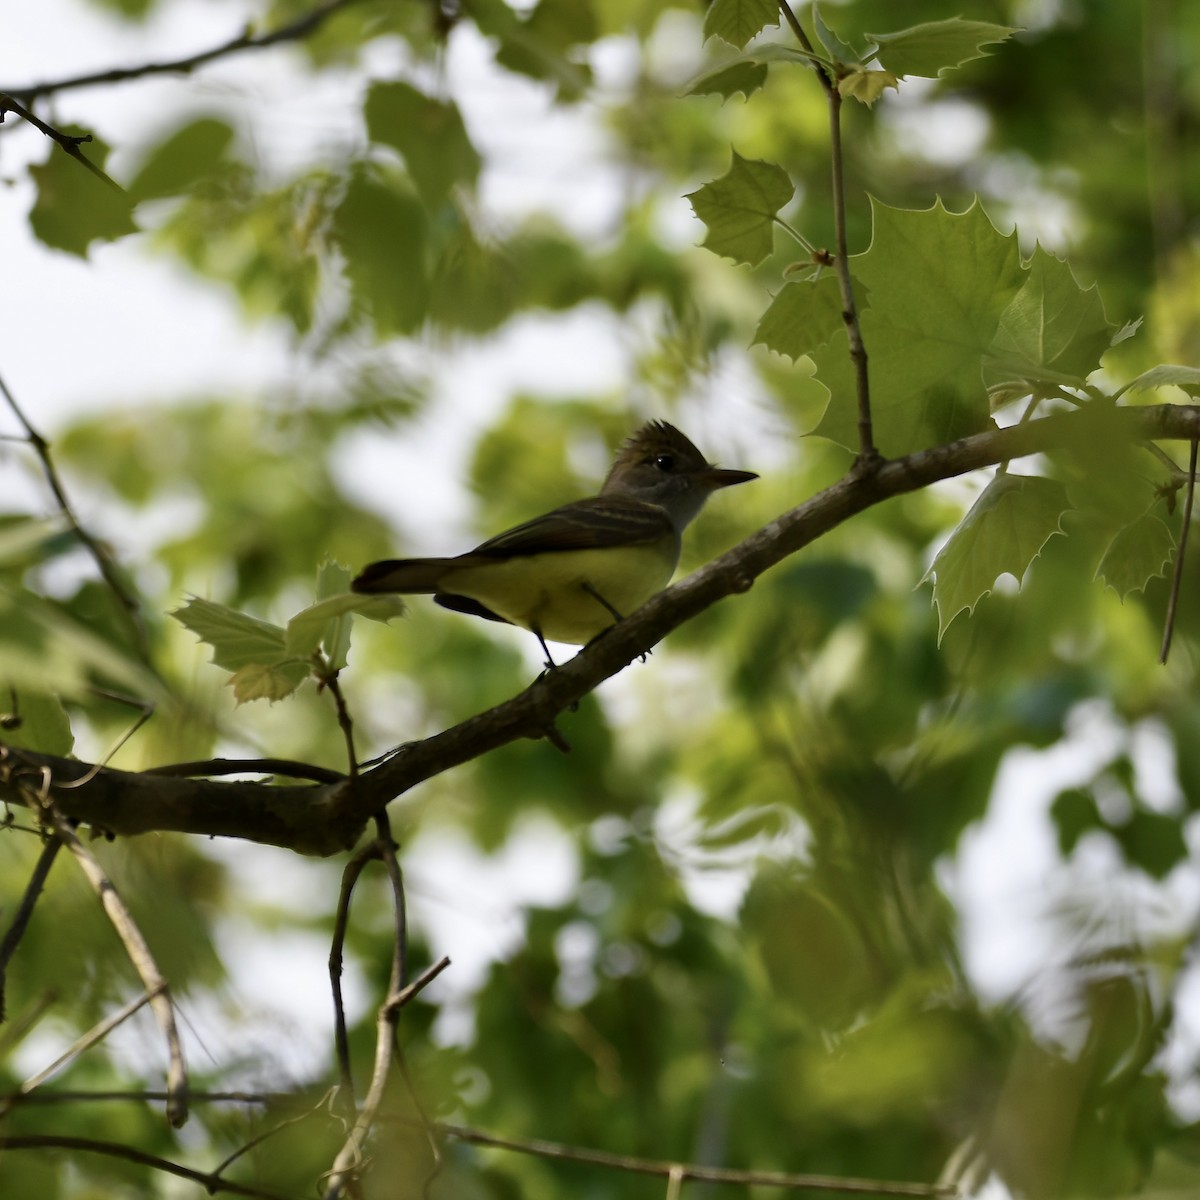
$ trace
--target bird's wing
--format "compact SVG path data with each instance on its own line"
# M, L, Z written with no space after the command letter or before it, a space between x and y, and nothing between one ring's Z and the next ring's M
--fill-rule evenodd
M621 496L597 496L571 503L508 530L488 540L464 556L511 557L550 552L653 543L676 532L666 511L659 506Z

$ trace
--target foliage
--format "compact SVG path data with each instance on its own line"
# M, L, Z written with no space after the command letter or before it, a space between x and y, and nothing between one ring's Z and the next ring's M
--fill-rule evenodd
M384 871L394 836L413 902L408 978L449 952L436 903L461 904L490 942L479 972L393 1010L405 1061L384 1087L361 1187L365 1196L662 1196L664 1178L470 1145L461 1127L668 1163L944 1184L1038 1198L1197 1188L1189 848L1200 791L1196 555L1183 552L1186 471L1171 444L1129 440L1126 411L1200 395L1200 305L1193 286L1199 162L1174 151L1200 119L1189 78L1200 13L1188 6L985 4L867 0L787 11L765 0L541 0L537 2L266 4L230 54L252 80L271 30L284 30L298 87L351 70L363 80L353 132L287 167L254 150L250 114L204 108L203 71L175 80L182 102L113 194L50 141L28 173L30 229L48 251L86 257L124 237L216 286L244 319L284 322L311 386L282 387L261 403L194 394L71 420L46 443L10 397L8 414L33 466L67 483L55 514L5 501L0 531L0 780L36 806L39 753L143 771L196 758L343 782L348 745L368 771L522 691L533 675L525 635L433 608L347 592L352 570L411 541L433 513L399 511L404 488L368 509L346 463L376 440L403 454L465 416L408 366L415 345L434 363L567 314L605 314L629 335L621 387L582 395L513 393L458 434L481 536L595 487L614 443L648 410L679 420L713 456L763 475L711 507L684 540L689 571L806 501L826 516L839 487L868 498L761 574L750 591L699 612L640 664L557 719L558 739L510 741L420 782L347 860L363 872L344 928L346 961L366 992L340 1060L332 1038L299 1066L286 1035L254 1036L231 946L333 936L339 881L328 864L166 833L96 845L94 853L146 936L178 1004L222 1028L193 1088L257 1093L250 1105L198 1102L185 1139L146 1101L5 1102L0 1189L9 1196L158 1195L163 1184L146 1164L92 1153L21 1153L20 1137L94 1138L275 1195L309 1195L347 1139L346 1109L321 1098L349 1062L363 1100L396 944ZM93 895L59 862L7 969L3 1095L136 993L137 982ZM493 209L495 171L533 129L498 130L452 58L460 44L487 58L490 87L528 89L572 129L602 136L615 187L603 237L531 199L517 215ZM913 466L953 441L1070 417L1036 454L872 503L855 342L867 350L874 449ZM162 1090L162 1044L147 1023L73 1056L55 1087L141 1093ZM1001 879L1017 937L1045 949L994 981L973 871ZM35 812L11 810L0 899L9 921L44 853ZM482 878L503 862L521 936L503 942L456 853ZM92 0L115 23L162 17L180 0ZM80 150L98 165L142 136L116 121ZM61 86L51 107L87 124L90 91ZM948 137L955 111L983 130L966 149ZM831 111L845 211L830 198ZM1167 668L1156 662L1170 604L1176 641ZM1035 221L1050 206L1069 215L1061 231ZM709 1195L758 1195L764 1189L726 1182ZM131 735L131 702L157 711ZM538 893L559 860L568 883ZM1033 810L1016 839L996 830Z

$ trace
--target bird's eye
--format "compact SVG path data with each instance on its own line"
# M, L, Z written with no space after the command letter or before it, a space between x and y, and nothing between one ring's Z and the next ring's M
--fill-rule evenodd
M675 466L675 459L673 455L667 454L661 454L654 457L651 464L657 468L665 472L669 472L673 470Z

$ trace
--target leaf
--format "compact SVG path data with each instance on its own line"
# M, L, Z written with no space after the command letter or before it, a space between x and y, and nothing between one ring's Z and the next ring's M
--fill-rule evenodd
M843 41L828 27L823 18L818 4L813 2L811 12L814 28L818 38L834 62L845 64L857 63L863 56Z
M773 244L773 224L776 214L793 196L794 188L785 171L775 164L744 159L734 151L730 171L687 196L697 217L709 228L703 245L716 253L753 266L769 254Z
M1002 314L1025 280L1015 234L1000 235L976 201L964 214L949 213L940 202L923 211L900 210L872 201L874 232L869 250L852 258L852 275L869 293L869 308L859 303L861 329L870 355L871 402L876 444L888 458L988 428L990 415L982 368ZM856 382L844 332L813 354L818 379L831 391L830 402L814 433L855 449L857 445Z
M1026 279L1003 313L990 351L1005 378L1017 377L1071 385L1080 384L1100 366L1100 356L1110 347L1115 327L1107 319L1095 284L1087 289L1080 288L1067 264L1038 247L1025 267Z
M768 71L767 64L744 61L727 65L701 75L687 87L685 95L719 94L727 100L739 92L747 99L765 83Z
M137 174L129 186L129 194L138 201L176 195L189 191L200 181L210 175L221 163L233 139L234 131L225 121L211 117L203 117L191 121L177 129L147 153Z
M854 98L871 107L887 87L891 87L898 90L899 84L898 77L891 72L864 68L853 71L841 77L838 82L838 92L845 98Z
M996 474L934 559L925 578L934 577L934 601L939 611L939 640L958 612L973 609L980 598L991 591L998 576L1008 573L1021 581L1029 565L1052 536L1061 532L1061 516L1070 507L1066 491L1061 483L1037 477L1014 475L1008 472Z
M844 327L840 289L836 277L828 271L821 275L789 282L777 293L758 324L751 345L760 344L794 360L817 349Z
M779 25L779 8L775 0L714 0L707 10L703 26L703 35L705 39L716 36L740 49L764 27Z
M370 596L347 592L328 597L300 611L289 620L286 630L286 645L289 656L308 657L324 644L331 660L341 658L342 662L333 664L336 670L345 665L344 652L341 648L345 616L354 613L385 623L405 613L404 601L397 596ZM348 634L344 640L348 649Z
M457 106L428 96L404 82L374 83L369 89L364 109L368 134L373 141L391 146L403 156L409 172L423 198L432 206L444 202L456 183L473 187L479 176L481 159L470 140Z
M0 693L2 697L0 717L7 718L0 726L0 742L9 747L24 748L44 753L65 756L72 750L74 743L69 717L58 695L31 689L5 689Z
M272 702L286 698L306 679L309 673L308 663L293 662L269 663L250 663L240 668L231 675L227 683L233 689L236 702L240 704L259 699L266 699Z
M334 215L334 236L345 258L345 269L355 304L369 315L379 335L413 332L423 323L428 306L428 281L425 260L426 214L418 199L396 181L394 186L363 170L354 175Z
M130 196L107 185L56 144L51 143L46 162L28 167L38 195L29 215L30 225L36 237L48 246L85 258L92 241L112 241L137 231L132 215L133 202ZM108 146L96 138L81 147L81 153L97 166L102 168L108 154ZM79 135L87 131L69 125L63 132Z
M1174 556L1176 539L1168 525L1155 513L1148 511L1118 532L1108 546L1096 571L1096 576L1114 589L1123 601L1131 592L1142 590L1152 578L1164 575Z
M912 75L933 78L968 61L988 55L983 46L1006 41L1018 28L955 17L951 19L920 24L894 33L865 35L877 48L877 57L881 64L898 76Z
M1136 376L1125 388L1129 391L1144 391L1167 386L1178 387L1194 397L1200 397L1200 368L1170 364L1160 364Z
M742 90L747 97L762 84L766 76L766 69L770 64L781 62L810 66L814 58L804 52L778 43L770 42L754 46L707 69L694 79L684 91L685 95L719 92L727 98L734 92Z
M169 614L213 648L213 663L227 670L236 671L245 666L278 663L288 656L285 632L282 628L208 600L192 597L185 605Z

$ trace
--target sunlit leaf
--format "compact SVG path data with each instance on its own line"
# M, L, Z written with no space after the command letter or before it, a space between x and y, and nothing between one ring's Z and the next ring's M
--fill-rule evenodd
M236 701L240 704L259 699L266 699L273 702L286 698L309 676L309 666L305 663L281 662L272 664L260 663L249 663L232 673L227 683L233 690Z
M896 76L890 72L864 68L849 72L838 80L838 91L843 97L856 99L870 107L888 87L898 90L899 82Z
M193 596L181 607L170 614L213 649L213 663L233 672L246 665L279 662L288 654L284 629L212 601Z
M11 687L0 689L0 743L11 747L26 748L43 753L68 755L75 744L69 717L59 697L51 693L26 688L18 689Z
M1178 387L1194 397L1200 397L1200 368L1171 364L1160 364L1141 373L1127 385L1127 391L1142 391L1169 386Z

